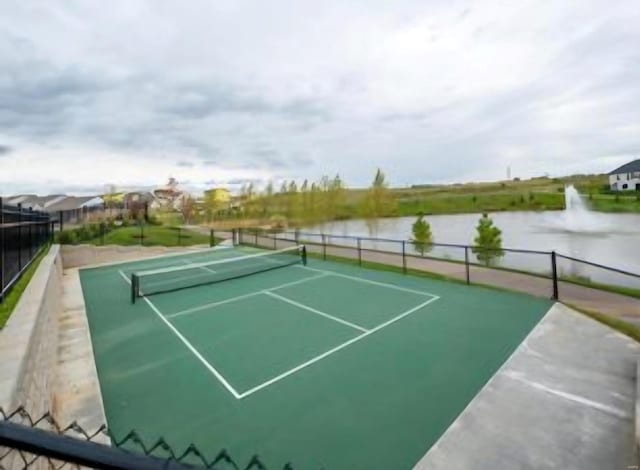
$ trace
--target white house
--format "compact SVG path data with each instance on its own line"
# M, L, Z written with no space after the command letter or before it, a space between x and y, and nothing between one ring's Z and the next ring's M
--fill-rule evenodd
M637 159L618 168L609 173L609 181L611 190L616 191L640 191L640 159Z

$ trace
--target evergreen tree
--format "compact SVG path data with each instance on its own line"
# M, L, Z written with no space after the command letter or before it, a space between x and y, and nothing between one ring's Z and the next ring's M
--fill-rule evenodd
M412 233L413 237L412 242L415 249L418 252L423 256L425 252L431 251L433 242L433 238L430 225L424 218L424 214L420 214L412 226Z
M493 265L505 254L502 250L502 245L501 230L494 225L492 220L485 212L480 219L476 228L477 233L472 250L478 260L487 266Z

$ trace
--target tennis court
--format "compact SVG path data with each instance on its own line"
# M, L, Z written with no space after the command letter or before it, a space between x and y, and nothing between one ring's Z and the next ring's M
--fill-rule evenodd
M295 469L411 468L435 442L543 316L552 302L516 294L311 259L307 261L300 247L277 251L233 247L81 270L81 278L108 425L117 436L134 429L151 442L162 436L176 449L195 443L201 449L210 449L212 458L223 447L238 461L247 463L255 453L271 468L280 468L289 461Z

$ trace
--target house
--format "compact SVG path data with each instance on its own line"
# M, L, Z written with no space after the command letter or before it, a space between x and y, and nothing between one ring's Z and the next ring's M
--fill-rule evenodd
M229 190L225 188L213 188L215 189L205 190L204 192L205 200L206 200L218 206L223 207L228 206L231 200L231 195Z
M16 195L6 199L8 204L15 205L19 204L22 208L45 212L51 215L53 220L60 221L63 223L82 223L88 220L90 216L95 214L104 210L104 199L95 196L79 197L60 195L41 196L33 195Z
M178 181L174 178L169 178L169 182L165 185L152 190L151 193L154 198L153 202L150 204L150 208L157 209L181 210L183 200L186 195L183 191L178 188Z
M616 191L640 191L640 159L637 159L616 169L609 173L609 182L611 190Z

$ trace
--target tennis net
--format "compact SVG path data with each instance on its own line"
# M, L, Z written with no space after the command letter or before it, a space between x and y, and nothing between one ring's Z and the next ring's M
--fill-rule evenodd
M131 277L131 298L133 303L140 297L169 292L231 280L300 263L306 264L306 248L301 245L278 250L212 261L187 264L183 266L173 266L133 273Z

